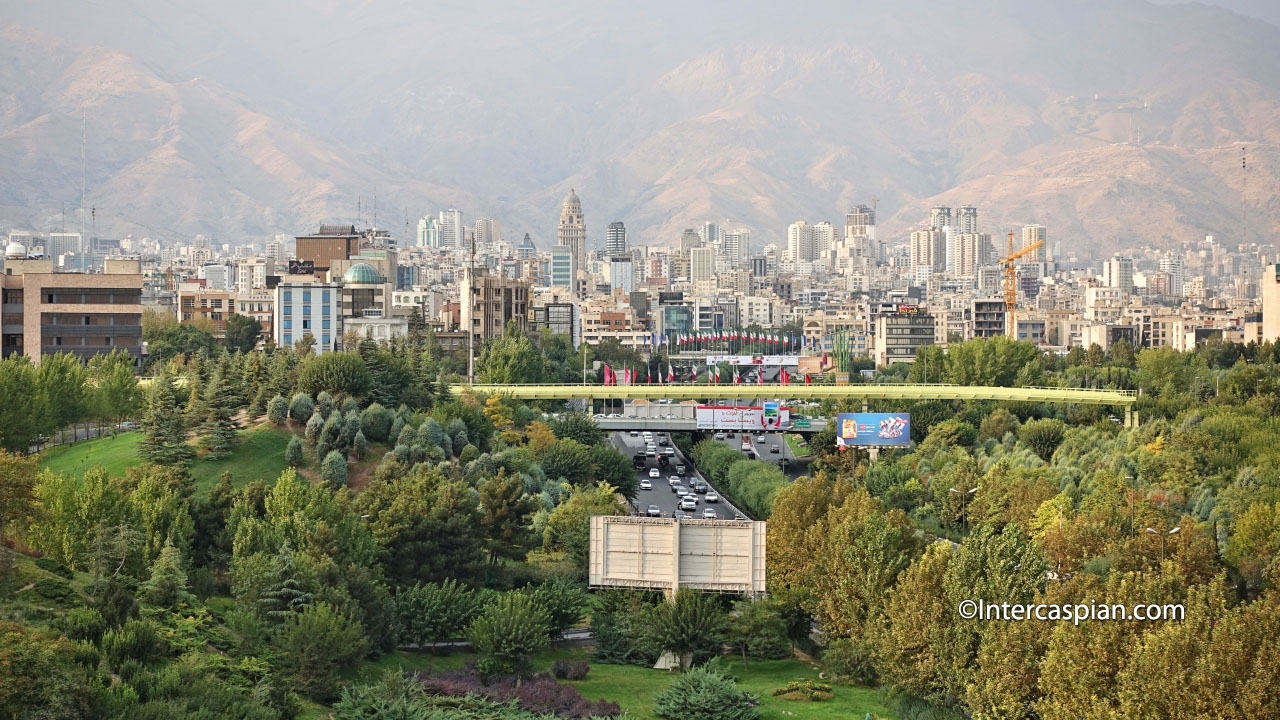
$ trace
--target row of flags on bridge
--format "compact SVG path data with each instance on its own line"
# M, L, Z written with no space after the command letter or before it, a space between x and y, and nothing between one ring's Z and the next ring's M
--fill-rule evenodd
M786 333L775 333L756 331L745 331L734 329L720 329L707 331L676 332L672 334L646 333L645 344L655 347L667 345L678 347L697 348L712 344L732 343L770 347L787 350L799 350L805 348L820 348L821 342L818 337L807 338Z
M603 368L603 380L605 386L621 386L655 384L655 375L652 367L646 364L643 375L640 370L624 367L619 371L606 363ZM717 365L707 368L709 384L722 384L720 367ZM668 364L665 380L666 384L673 384L684 379L678 377L672 365ZM792 374L784 368L780 368L779 381L781 385L789 385L793 380ZM687 382L698 383L698 365L694 363ZM732 374L732 384L737 385L743 384L739 371L735 368ZM664 383L662 369L659 365L656 377L658 385ZM763 365L757 376L757 385L764 385ZM804 384L811 385L811 377L807 372L804 376Z

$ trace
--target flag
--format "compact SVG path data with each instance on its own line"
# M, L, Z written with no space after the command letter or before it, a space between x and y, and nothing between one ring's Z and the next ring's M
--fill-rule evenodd
M669 363L668 379L667 379L669 383L674 381L675 378L673 366Z
M765 383L763 381L764 370L762 366L759 371L757 376L758 380L757 384L761 386Z
M714 370L714 380L716 384L720 384L720 369L717 363Z
M652 378L652 373L650 367L646 363L647 383L651 385L653 381Z
M811 378L810 374L806 373L805 374L805 385L811 385Z
M780 384L784 385L788 385L788 378L787 371L783 368L781 368L779 378Z
M613 375L611 367L607 364L604 364L603 375L604 385L607 386L613 384Z
M697 364L695 363L692 368L691 373L691 382L696 383L697 381Z
M735 367L733 378L733 385L740 385L740 377L738 372Z

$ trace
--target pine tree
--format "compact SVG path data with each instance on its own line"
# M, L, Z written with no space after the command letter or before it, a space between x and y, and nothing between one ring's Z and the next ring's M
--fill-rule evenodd
M295 435L291 437L286 449L286 461L288 465L295 468L301 466L304 461L303 449L301 440Z
M205 421L200 426L201 443L208 449L207 459L219 459L226 456L235 442L238 424L235 419L233 406L234 398L230 393L226 374L229 366L225 361L213 372L205 392L204 403L208 408Z
M303 589L294 566L293 550L286 541L276 556L271 579L271 584L258 600L258 607L265 620L273 626L280 627L294 613L300 613L313 603L313 595Z
M203 384L197 371L188 376L188 386L189 390L188 399L183 414L185 426L189 429L195 429L201 426L208 417L209 409L205 396Z
M340 451L332 450L325 455L321 465L321 478L334 487L346 486L348 478L346 459Z
M363 432L357 431L353 439L351 449L351 457L358 461L363 460L367 451L367 442Z
M184 604L195 602L195 598L188 590L188 579L185 571L181 554L174 546L171 540L167 540L156 560L151 566L149 578L140 588L141 597L150 605L173 610Z
M324 417L317 410L312 413L305 426L305 437L308 442L314 444L318 442L325 423Z
M138 446L140 455L149 462L160 465L174 466L186 464L193 454L187 442L187 431L175 401L173 380L166 370L162 370L160 375L154 380L147 397L146 406L142 420L144 435Z

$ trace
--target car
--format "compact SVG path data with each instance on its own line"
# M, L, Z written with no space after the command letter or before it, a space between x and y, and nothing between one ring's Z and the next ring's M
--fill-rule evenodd
M735 437L735 433L731 432L727 434L727 438L730 439L734 439Z
M665 447L670 445L670 441L664 437L658 440L658 444Z
M703 519L718 519L718 513L712 508L707 508L703 510L702 515Z
M734 519L737 520L742 521L747 519L745 515L740 512L734 512Z
M749 451L753 448L750 442L743 442L741 445L741 450L745 451Z
M639 435L638 431L632 430L628 433L630 437L636 437ZM599 415L598 415L597 417L604 417Z
M682 482L682 478L676 475L671 475L668 479L669 484L678 482Z
M709 492L709 487L706 483L699 482L690 485L696 493L703 494Z
M775 445L770 448L769 453L772 454L780 454L780 447Z
M719 497L717 493L713 491L708 491L705 496L705 501L708 503L714 503L719 501Z
M140 425L136 422L130 421L127 421L119 423L115 426L117 430L131 431L139 429Z
M676 495L682 498L690 494L688 490L682 485L678 485L673 488Z
M667 447L662 449L662 454L669 457L675 455L675 449L671 447Z
M652 489L652 482L647 479L642 479L639 484L639 488L646 490Z
M726 434L722 432L718 432L714 434L714 439L718 440L722 440L726 438Z
M661 473L660 469L656 468L650 468L649 473L649 478L661 478Z
M680 519L692 519L692 516L684 512L677 511L673 513L673 517Z
M682 464L676 466L676 474L682 476L686 474L687 470L686 466Z
M647 448L644 454L648 457L654 457L657 455L656 450L651 448Z
M664 455L659 455L657 458L660 467L667 467L669 464L669 457Z
M661 511L658 505L654 504L649 504L647 510L647 515L651 517L661 517Z
M679 509L683 511L692 511L697 509L697 504L692 500L691 496L686 496L680 501Z

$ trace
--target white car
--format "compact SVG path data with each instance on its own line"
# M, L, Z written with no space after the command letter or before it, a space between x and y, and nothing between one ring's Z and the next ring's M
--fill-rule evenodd
M675 476L668 478L669 487L673 487L678 484L681 484L681 478Z
M719 497L717 493L713 491L708 491L705 496L706 503L711 503L719 501Z
M721 432L718 432L714 434L714 439L719 440L724 440L726 437L725 433Z
M693 501L690 496L686 496L680 501L679 509L683 511L691 511L696 510L696 502Z
M661 472L659 468L650 468L649 473L649 478L661 478Z
M652 489L652 484L650 480L646 479L642 479L639 484L639 488L646 490Z
M705 508L702 514L703 519L718 519L718 514L714 509L710 508Z
M639 435L638 431L633 430L629 432L629 436L632 437L636 437ZM601 417L603 416L599 416L597 417Z

